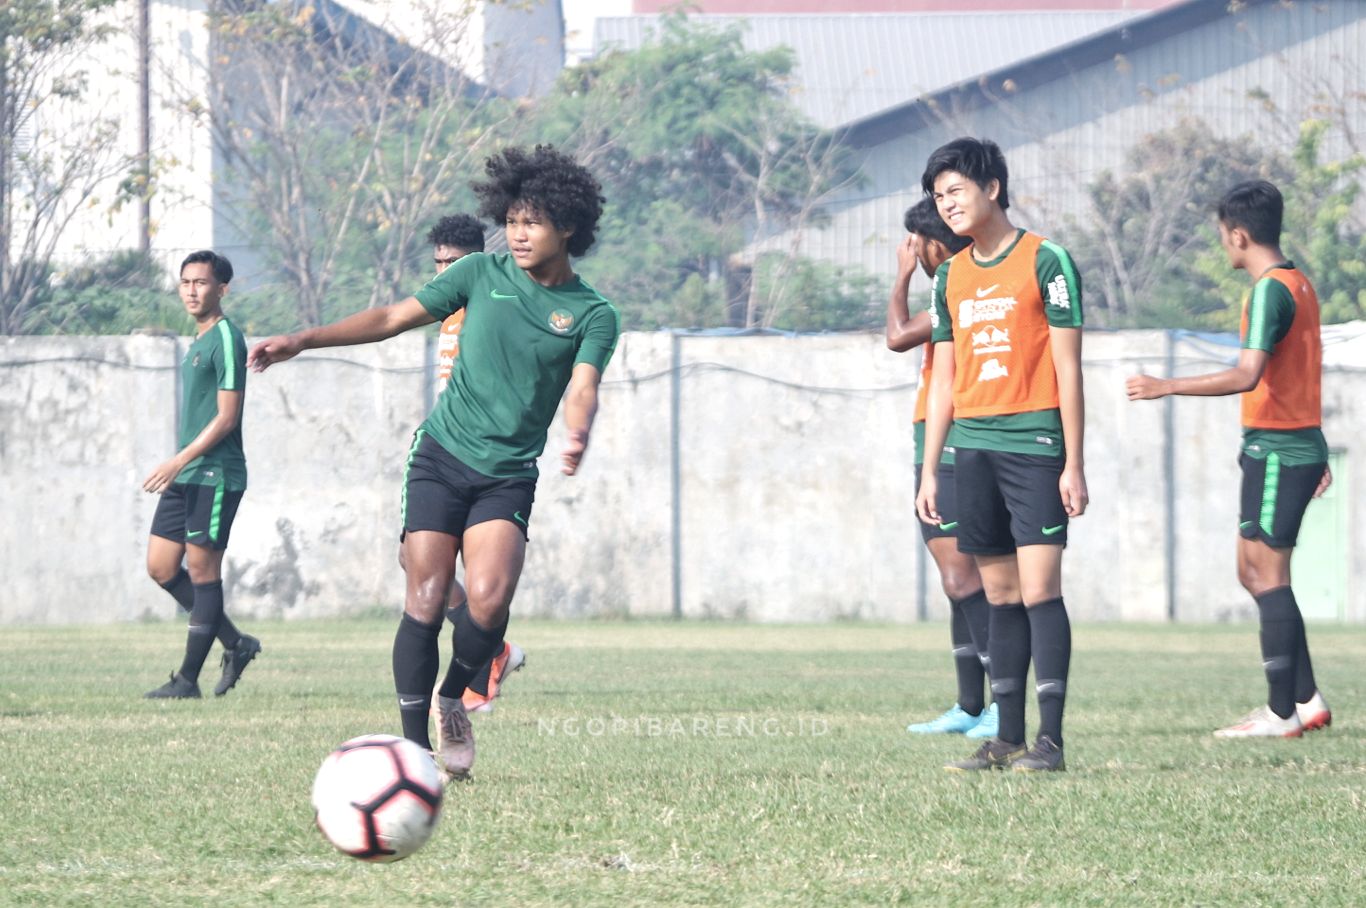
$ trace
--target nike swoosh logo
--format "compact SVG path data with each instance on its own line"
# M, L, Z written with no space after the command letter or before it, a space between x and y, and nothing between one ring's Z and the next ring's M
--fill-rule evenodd
M958 521L947 523L942 523L938 525L941 531L947 531L955 529L959 523Z
M999 284L983 289L979 289L975 291L978 299L982 299L999 287Z
M527 525L527 522L525 518L524 519L518 510L513 516L515 520L521 523L525 526Z
M1245 529L1250 527L1254 525L1254 521L1244 521L1239 524L1239 529Z
M400 697L399 702L400 707L409 707L419 705L423 702L421 698L410 700L406 700Z
M202 535L204 535L205 531L194 531L187 533L187 538Z
M1054 535L1060 532L1064 529L1065 525L1059 525L1052 527L1042 527L1042 534L1049 536Z
M490 296L495 299L516 300L521 299L515 294L510 295L501 293L498 291L494 290L490 292Z

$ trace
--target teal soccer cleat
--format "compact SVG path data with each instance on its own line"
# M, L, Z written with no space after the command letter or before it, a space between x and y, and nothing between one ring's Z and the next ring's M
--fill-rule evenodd
M936 718L930 721L922 723L914 723L907 726L907 731L913 734L964 734L977 725L982 719L982 715L972 715L964 711L959 705L955 704L952 708Z

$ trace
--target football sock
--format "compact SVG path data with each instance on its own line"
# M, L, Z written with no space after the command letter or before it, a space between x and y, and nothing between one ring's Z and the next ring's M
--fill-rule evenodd
M501 647L508 622L506 618L495 628L488 629L478 626L466 608L458 612L452 632L453 655L440 690L441 697L456 698L462 696L468 683Z
M1295 698L1297 703L1304 703L1309 701L1318 690L1307 645L1307 636L1302 615L1294 599L1293 590L1287 588L1287 592L1295 606L1297 637L1297 647L1295 659Z
M392 654L392 669L399 707L404 737L430 750L429 715L432 691L439 669L439 638L441 620L428 625L404 613L395 636Z
M182 567L170 581L161 585L175 600L182 611L188 614L194 609L194 588L187 570ZM226 650L234 650L240 641L240 633L224 612L218 625L217 638Z
M1070 622L1063 599L1059 597L1026 608L1031 633L1031 647L1040 717L1039 733L1050 737L1059 746L1063 745L1062 724L1071 651L1071 637Z
M491 657L467 683L467 688L487 699L489 691L489 684L493 659ZM462 602L457 608L446 608L446 616L454 627L460 614L468 612L467 602Z
M218 624L223 614L222 582L220 580L202 584L193 584L193 606L190 615L185 655L179 673L186 681L197 682L200 671L214 642Z
M951 638L957 682L957 705L970 715L979 715L984 707L984 689L982 665L961 605L958 601L951 600Z
M1296 654L1303 636L1301 615L1289 586L1272 589L1254 597L1260 611L1260 639L1264 670L1268 681L1268 706L1279 718L1286 719L1294 712L1296 687Z
M1022 602L1003 605L990 605L991 690L999 712L999 739L1006 743L1023 744L1025 739L1025 703L1024 690L1027 677L1031 652L1031 636L1030 621Z
M988 601L984 590L980 590L956 602L967 620L968 629L977 652L982 669L989 678L991 671L989 648L989 628L991 607Z

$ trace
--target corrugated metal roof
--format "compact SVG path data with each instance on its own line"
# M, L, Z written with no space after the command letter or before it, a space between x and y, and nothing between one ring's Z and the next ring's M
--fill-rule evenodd
M689 16L689 22L715 27L740 24L745 48L758 51L785 45L795 52L797 63L793 99L816 124L828 128L842 125L1116 26L1147 13L1144 9L1082 12L1059 11L1002 14L997 12L843 15ZM594 55L611 48L636 49L658 30L659 16L600 17L595 24Z

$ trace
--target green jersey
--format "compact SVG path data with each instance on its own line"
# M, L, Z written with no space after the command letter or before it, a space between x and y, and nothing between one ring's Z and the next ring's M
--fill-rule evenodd
M617 309L577 275L565 284L547 288L535 282L506 254L472 253L455 262L416 293L416 298L438 322L462 308L467 312L461 332L461 354L455 361L449 382L423 427L441 446L464 463L489 477L506 478L537 475L536 459L544 449L548 429L576 365L586 363L605 371L620 334L620 317Z
M222 390L242 392L243 398L236 426L212 448L191 462L177 475L175 482L205 485L222 485L228 491L244 491L248 485L241 427L244 413L247 349L244 335L225 316L191 343L181 364L182 405L178 443L179 451L188 446L218 414L218 392Z
M945 443L949 446L1061 457L1065 454L1060 411L1054 408L1012 414L956 418ZM1062 246L1043 239L1035 253L1031 275L1021 275L1022 281L1037 283L1030 295L1040 301L1049 327L1079 328L1083 325L1081 279L1070 255ZM953 258L940 265L934 279L930 311L933 326L931 343L954 342L954 325L949 310L947 291ZM1020 229L1016 238L1000 256L988 261L972 260L975 267L983 270L1001 268L1000 284L1010 282L1012 275L1004 265L1027 232ZM1004 334L994 333L989 341L1009 351L1008 331ZM966 368L968 364L958 363L957 368ZM1023 287L1016 294L1023 299ZM1001 293L996 285L990 290ZM972 325L963 330L974 330Z
M1246 329L1241 340L1241 347L1275 354L1277 345L1289 334L1296 312L1296 302L1289 288L1279 280L1264 276L1256 282L1247 301ZM1287 466L1323 463L1328 460L1328 447L1320 427L1284 430L1260 428L1243 428L1242 452L1255 459L1265 459L1272 453L1277 454L1281 464ZM1277 266L1283 269L1294 269L1294 263L1288 262Z

